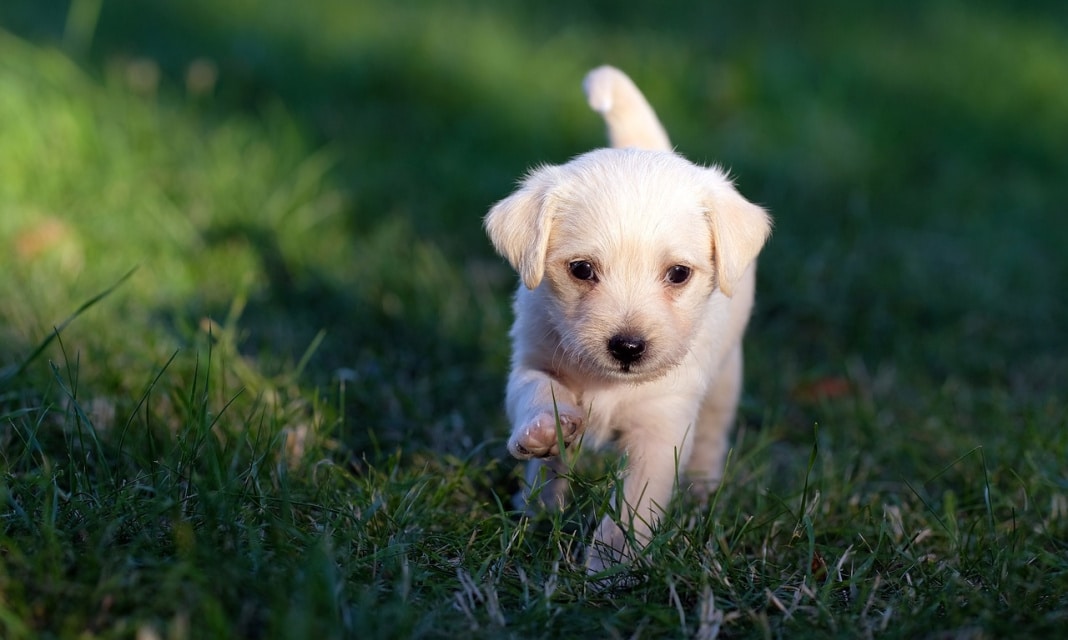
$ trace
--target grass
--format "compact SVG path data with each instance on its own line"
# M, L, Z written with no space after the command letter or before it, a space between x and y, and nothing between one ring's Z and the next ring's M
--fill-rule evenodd
M1068 441L1065 241L1068 27L1058 3L911 3L865 8L848 2L669 5L653 14L641 3L409 3L320 1L298 14L283 2L5 2L0 8L0 586L0 636L5 638L398 637L876 637L985 638L1053 634L1068 618ZM645 87L684 155L730 166L743 192L775 213L776 233L761 259L758 306L747 341L747 388L726 481L709 511L680 500L623 588L599 590L574 560L617 480L616 460L586 455L571 508L529 519L510 506L522 473L505 453L502 402L513 274L491 254L479 217L535 162L557 162L602 143L601 124L583 105L577 84L585 70L607 60L625 68Z

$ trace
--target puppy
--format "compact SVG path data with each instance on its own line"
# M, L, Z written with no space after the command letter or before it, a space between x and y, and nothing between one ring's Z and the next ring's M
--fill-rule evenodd
M547 464L550 477L563 470L558 455L581 436L589 444L613 443L626 454L626 469L621 494L615 496L618 519L603 517L586 556L591 573L634 558L639 547L647 543L678 484L706 498L721 476L742 383L742 338L754 299L755 259L770 233L771 220L764 210L743 198L720 168L697 166L673 152L667 136L649 104L628 77L614 67L593 69L583 83L590 106L605 118L612 148L592 151L559 166L542 166L530 172L515 192L492 207L484 221L489 238L522 278L514 303L512 367L507 387L506 409L513 428L507 447L515 458L529 459L528 484L534 484ZM560 502L566 489L560 477L546 485L540 494L545 502Z

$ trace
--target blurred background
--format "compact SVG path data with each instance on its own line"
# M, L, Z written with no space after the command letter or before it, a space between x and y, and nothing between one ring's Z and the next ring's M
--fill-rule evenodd
M463 452L490 439L489 456L504 453L500 400L506 371L513 273L493 253L480 228L482 214L533 164L558 163L605 142L601 123L585 106L579 83L588 69L607 62L629 72L659 112L679 152L696 162L727 166L743 194L771 210L777 227L761 259L758 304L748 339L748 377L743 419L807 440L813 422L835 423L835 402L847 402L868 428L841 423L842 435L869 449L882 432L905 429L915 458L955 456L963 433L979 442L1002 443L1022 424L1064 428L1063 406L1050 399L1065 389L1068 160L1068 12L1062 2L670 2L514 2L203 0L4 0L0 13L0 366L14 367L81 304L136 268L129 281L63 331L63 354L80 361L82 386L102 399L100 415L121 415L176 349L195 352L212 340L230 341L236 355L235 384L256 390L295 388L293 398L321 392L342 415L342 437L357 453L399 447Z
M714 637L721 626L731 637L1008 637L1064 628L1068 489L1068 152L1068 5L1063 0L646 2L559 0L0 0L0 637L443 637L468 628L472 637ZM527 519L509 506L522 472L505 451L504 387L515 276L484 238L481 217L534 164L559 163L604 143L603 124L586 106L579 84L589 69L607 62L628 71L656 107L680 154L728 168L744 195L772 211L776 231L760 257L757 303L746 342L746 386L727 477L707 514L679 500L628 590L603 593L577 561L591 515L609 510L613 458L596 458L575 480L575 505L566 513Z

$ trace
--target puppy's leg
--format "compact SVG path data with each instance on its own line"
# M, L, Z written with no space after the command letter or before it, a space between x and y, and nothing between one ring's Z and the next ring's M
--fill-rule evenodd
M610 513L603 518L596 531L587 559L587 569L593 574L610 566L632 559L635 555L630 546L628 531L633 534L633 541L643 547L650 539L672 497L677 481L678 473L688 457L692 439L688 421L683 421L684 428L676 430L664 429L665 423L655 425L662 431L651 430L632 434L626 447L628 460L621 495L617 492L614 500L619 514L618 522Z
M527 467L525 487L516 498L517 507L531 511L531 495L536 494L543 505L557 508L562 506L567 488L567 480L561 476L565 470L565 465L559 457L561 440L565 448L582 432L584 417L572 392L543 372L518 367L511 374L508 386L506 402L513 429L508 445L509 452L518 459L531 459Z
M513 431L508 443L509 452L518 459L545 458L559 455L561 439L565 447L579 435L584 421L584 417L573 392L542 371L518 368L511 373L507 391L506 403L513 426Z
M566 470L566 466L560 457L549 459L532 459L527 464L525 472L525 483L520 493L515 496L514 502L516 507L523 510L529 515L534 515L535 511L532 503L536 502L545 507L554 510L562 509L566 503L566 496L569 485L567 478L563 475Z
M702 404L695 432L693 451L686 468L691 493L700 500L707 500L708 495L715 490L721 480L729 441L729 435L734 423L741 391L743 366L742 349L740 345L734 348L725 360L721 371L714 381Z

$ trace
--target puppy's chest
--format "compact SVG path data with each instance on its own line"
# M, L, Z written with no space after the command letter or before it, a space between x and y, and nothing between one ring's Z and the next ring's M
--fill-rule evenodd
M579 405L586 417L584 436L587 442L596 446L615 443L621 444L651 441L674 443L681 446L681 441L694 429L703 398L708 392L707 379L699 376L669 376L646 384L613 386L599 389L586 389L577 394Z
M587 391L580 396L580 404L587 417L584 433L586 440L597 446L601 446L617 442L625 435L638 427L632 419L636 412L634 406L642 401L644 393L631 388L616 390Z

